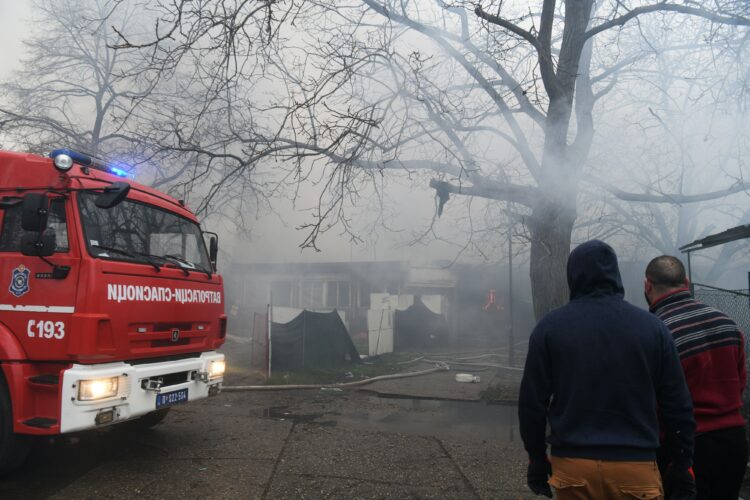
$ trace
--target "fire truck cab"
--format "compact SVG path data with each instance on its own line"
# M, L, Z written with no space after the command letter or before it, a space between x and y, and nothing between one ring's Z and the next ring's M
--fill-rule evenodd
M179 200L133 181L126 169L68 149L54 150L48 158L27 154L0 151L0 473L14 469L26 458L30 436L62 434L133 420L149 425L160 421L172 405L219 394L225 368L224 355L215 351L223 344L226 331L222 277L216 274L217 236L210 236L208 244L195 216Z

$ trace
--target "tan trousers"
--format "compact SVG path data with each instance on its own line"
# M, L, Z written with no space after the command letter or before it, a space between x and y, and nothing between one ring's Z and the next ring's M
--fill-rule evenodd
M630 500L634 499L651 500L664 498L660 475L655 461L639 462L635 461L625 462L556 457L550 456L553 474L548 483L555 489L557 500L582 499L586 500L615 499Z

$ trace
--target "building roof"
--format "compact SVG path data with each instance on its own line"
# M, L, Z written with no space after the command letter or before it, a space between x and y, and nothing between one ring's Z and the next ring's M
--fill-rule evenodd
M711 247L727 243L746 238L750 238L750 224L745 224L696 240L679 248L680 251L687 253L697 250Z
M364 261L355 261L353 262L300 262L278 263L255 263L233 264L230 269L231 274L328 274L352 272L356 274L387 273L400 273L409 266L399 261L384 261L380 262Z

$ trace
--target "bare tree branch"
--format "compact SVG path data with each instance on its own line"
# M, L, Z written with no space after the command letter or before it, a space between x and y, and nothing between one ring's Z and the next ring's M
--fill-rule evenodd
M584 34L585 38L590 38L604 31L617 26L622 26L631 20L636 18L641 15L657 12L671 12L680 13L703 18L720 24L738 26L750 26L750 19L736 15L723 15L720 13L680 4L671 4L664 1L651 5L647 5L634 8L625 14L591 28Z

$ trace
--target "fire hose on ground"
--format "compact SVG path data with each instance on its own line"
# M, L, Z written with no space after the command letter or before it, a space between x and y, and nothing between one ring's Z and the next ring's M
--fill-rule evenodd
M433 368L417 371L378 376L352 382L329 384L305 384L283 385L258 385L224 386L221 391L233 392L250 391L271 391L317 389L341 389L356 388L379 381L398 379L420 376L442 371L451 371L451 365L456 366L469 367L468 371L481 371L493 368L519 372L524 370L520 368L491 363L470 362L469 360L490 357L497 357L499 354L484 354L478 356L474 356L452 360L442 360L428 359L423 356L399 364L408 364L420 361L435 364Z
M326 384L292 385L257 385L235 386L223 386L222 391L234 392L237 391L257 391L280 390L307 389L340 388L340 389L356 387L383 380L397 379L425 375L431 373L450 370L449 365L443 362L437 362L435 367L430 369L413 372L409 372L378 376L361 380L346 383Z

